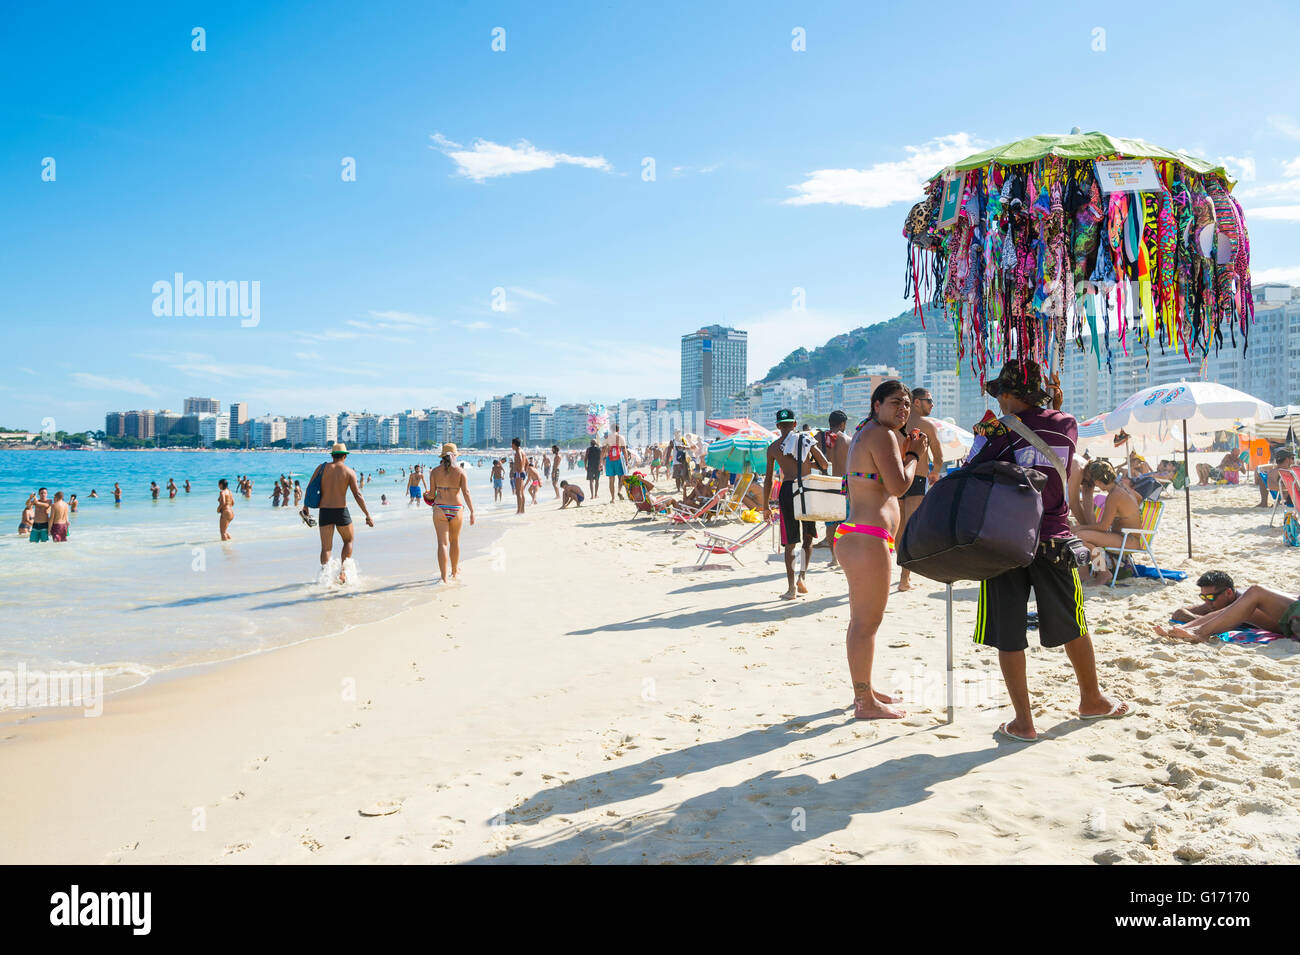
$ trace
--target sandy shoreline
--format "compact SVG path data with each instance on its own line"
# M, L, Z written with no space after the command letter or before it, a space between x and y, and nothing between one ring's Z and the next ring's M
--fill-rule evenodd
M1187 646L1158 639L1146 626L1195 592L1191 585L1141 581L1111 592L1089 588L1087 609L1106 691L1137 703L1136 714L1119 722L1083 723L1073 716L1075 687L1062 651L1030 650L1028 670L1042 741L1028 746L998 740L992 730L1009 715L993 652L970 645L974 586L956 587L957 716L951 727L943 721L943 589L927 583L890 599L876 670L904 691L910 716L899 724L853 723L843 644L847 607L843 577L817 565L808 597L791 606L774 600L784 581L779 559L760 541L737 570L683 571L696 557L691 542L630 521L631 506L601 504L576 510L532 509L492 550L465 565L466 583L386 622L244 659L112 697L98 719L32 720L29 714L0 718L0 811L9 822L0 841L2 862L949 862L1294 862L1300 834L1300 759L1293 741L1297 646ZM1193 572L1220 565L1239 580L1300 590L1295 559L1246 487L1193 494L1196 561L1187 561L1180 500L1170 502L1155 551L1163 566ZM401 803L394 815L361 816L381 803Z

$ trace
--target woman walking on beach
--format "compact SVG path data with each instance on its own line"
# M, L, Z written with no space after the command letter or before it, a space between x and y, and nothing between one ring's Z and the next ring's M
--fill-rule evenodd
M449 565L451 579L458 579L459 549L459 535L463 524L462 509L468 508L470 525L474 524L474 511L465 471L455 463L458 452L456 444L448 443L442 446L441 463L430 471L428 477L430 491L423 499L433 507L433 522L437 540L439 568L442 582L447 584Z
M552 445L552 459L551 480L556 499L559 499L561 495L560 488L560 451L557 445Z
M219 480L219 496L218 507L220 540L225 541L233 540L228 531L230 523L234 520L234 497L228 486L228 481L224 478Z
M870 415L858 428L849 448L845 485L849 496L849 519L839 524L835 533L835 553L847 577L850 601L850 619L847 635L847 653L854 694L854 714L857 719L900 718L906 714L890 706L899 701L874 689L872 679L876 635L885 613L891 581L895 532L900 520L899 498L910 487L928 439L918 431L913 437L902 434L910 412L910 392L899 380L883 382L872 395Z

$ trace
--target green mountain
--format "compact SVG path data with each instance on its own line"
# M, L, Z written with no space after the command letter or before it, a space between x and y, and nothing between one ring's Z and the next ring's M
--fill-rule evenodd
M834 376L859 367L881 364L897 367L899 363L898 339L905 334L922 331L921 319L908 310L889 320L858 328L837 336L811 351L802 347L792 352L769 372L763 380L769 382L792 377L804 377L813 388L819 379ZM944 320L942 310L927 308L925 314L927 323Z

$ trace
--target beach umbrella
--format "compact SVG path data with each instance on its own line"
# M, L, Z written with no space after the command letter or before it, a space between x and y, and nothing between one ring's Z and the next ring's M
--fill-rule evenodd
M1202 432L1231 427L1238 421L1268 420L1273 417L1273 406L1250 395L1215 382L1195 381L1158 385L1144 389L1129 397L1103 419L1108 432L1124 431L1131 435L1152 435L1165 439L1181 424L1185 474L1189 475L1184 484L1188 542L1188 556L1191 557L1190 468L1188 461L1187 436L1189 431Z
M924 306L942 307L955 326L956 337L980 381L1004 359L1023 356L1055 369L1063 364L1067 340L1090 341L1099 366L1110 367L1113 346L1127 355L1157 343L1197 363L1210 349L1246 341L1254 313L1249 267L1250 249L1244 214L1231 193L1233 182L1221 164L1140 141L1077 131L1065 136L1036 135L975 154L939 172L924 187L925 198L909 211L903 230L908 246L905 297L913 297L916 313L924 318Z
M969 453L974 441L974 434L959 427L952 421L926 416L923 418L934 426L939 439L940 447L944 454L945 459L950 461L965 458Z
M714 442L707 447L706 464L710 467L732 473L741 473L747 469L755 471L764 471L766 467L766 452L770 440L760 437L731 436Z
M767 436L770 440L775 438L776 433L749 418L740 418L736 419L706 419L706 425L715 429L725 435L745 434L759 436Z

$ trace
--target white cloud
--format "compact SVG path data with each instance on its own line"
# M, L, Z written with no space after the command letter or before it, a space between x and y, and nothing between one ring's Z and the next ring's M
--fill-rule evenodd
M1288 267L1277 267L1265 269L1251 269L1251 285L1261 285L1267 283L1300 284L1300 266L1292 266Z
M141 382L137 379L117 378L110 378L83 372L74 372L71 376L72 380L82 387L139 395L152 398L158 397L158 392L153 388Z
M372 310L368 313L376 322L376 328L397 328L430 327L435 325L433 317L401 311L378 311Z
M299 373L287 369L253 364L219 364L212 362L189 363L172 366L178 371L194 376L224 379L253 379L291 377Z
M1300 126L1289 115L1275 114L1267 117L1267 124L1277 132L1290 139L1300 140Z
M485 321L464 322L460 321L452 321L455 326L471 331L477 331L490 329L492 327L490 323Z
M318 361L322 359L322 357L319 353L312 351L306 352L295 352L294 354L296 358L302 361Z
M1234 190L1233 194L1239 201L1250 199L1281 200L1293 198L1300 199L1300 178L1294 178L1275 183Z
M513 286L508 288L509 291L529 300L542 302L548 304L555 304L553 300L544 294L528 289Z
M809 174L803 183L789 186L799 194L783 200L783 204L795 205L828 204L850 205L865 208L881 208L896 203L918 201L922 196L924 182L935 173L977 151L981 143L965 132L936 138L922 145L904 147L907 159L877 163L865 169L844 168L815 170Z
M525 139L512 146L504 145L481 139L475 140L471 148L467 149L435 133L431 138L435 144L429 148L442 152L456 164L458 174L480 183L495 177L552 168L562 164L574 165L608 172L612 171L612 165L602 156L582 156L540 150Z
M1289 178L1294 177L1300 177L1300 157L1282 163L1282 171L1284 176Z
M1289 206L1254 207L1247 210L1247 221L1254 219L1300 222L1300 205L1288 205Z
M1253 157L1244 157L1224 156L1219 158L1219 163L1236 179L1241 182L1255 181L1256 177L1256 164Z

